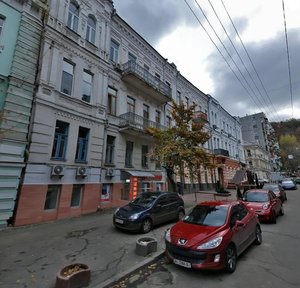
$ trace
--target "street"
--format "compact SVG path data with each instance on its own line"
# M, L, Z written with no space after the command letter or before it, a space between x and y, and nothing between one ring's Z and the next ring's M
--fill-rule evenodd
M300 258L299 242L300 238L299 220L300 220L299 208L300 202L300 188L296 191L287 191L288 200L284 203L285 211L285 215L278 218L277 224L262 224L263 238L263 244L259 246L253 245L239 258L236 271L231 275L221 271L198 271L186 269L172 264L162 264L153 273L149 272L145 272L149 275L142 280L130 283L127 287L133 288L160 287L182 287L197 288L202 287L209 288L218 287L223 288L234 287L238 288L242 287L247 288L258 287L265 288L300 287L300 280L299 276L300 270L298 262Z

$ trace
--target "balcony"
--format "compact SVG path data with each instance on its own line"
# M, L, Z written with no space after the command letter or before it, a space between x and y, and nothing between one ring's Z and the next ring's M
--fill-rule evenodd
M149 134L145 131L149 128L153 128L166 129L166 127L156 122L150 120L134 113L130 112L118 116L120 117L119 128L120 126L120 132L126 133L132 135L144 135L144 136Z
M214 155L219 156L224 156L229 157L229 151L224 149L220 149L220 148L218 149L214 149Z
M149 73L149 71L145 69L134 61L129 61L123 65L123 70L122 77L123 81L131 85L137 89L148 97L160 104L166 103L172 100L172 92L170 87L165 83L156 77Z
M195 111L195 113L193 115L193 121L197 123L201 122L208 123L208 118L207 114L201 111Z

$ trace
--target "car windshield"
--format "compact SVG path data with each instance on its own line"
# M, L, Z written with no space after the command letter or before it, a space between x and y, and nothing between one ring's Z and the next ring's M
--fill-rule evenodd
M144 193L146 194L142 194L132 201L131 204L138 205L136 206L148 207L152 206L153 203L157 198L159 196L148 193Z
M292 184L294 183L290 180L286 180L288 181L283 181L282 184Z
M253 202L266 202L270 199L268 199L268 195L267 193L259 192L248 192L244 195L243 199L244 201Z
M184 218L184 222L189 223L200 225L211 226L220 226L224 225L227 216L228 208L227 206L215 206L201 205L197 205L191 212L191 213Z

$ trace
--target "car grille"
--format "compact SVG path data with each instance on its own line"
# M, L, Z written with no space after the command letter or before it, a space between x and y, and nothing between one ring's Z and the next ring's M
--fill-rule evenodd
M177 246L172 244L168 242L166 242L166 248L167 250L172 256L174 258L188 262L196 264L199 264L203 262L207 257L207 253L203 252L196 251L182 247Z

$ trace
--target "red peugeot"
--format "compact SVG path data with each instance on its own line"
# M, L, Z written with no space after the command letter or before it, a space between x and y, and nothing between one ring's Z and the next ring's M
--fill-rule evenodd
M277 215L284 215L284 211L282 201L277 197L273 191L265 189L250 189L243 194L243 201L248 208L254 211L257 215L260 221L268 221L273 223L277 223Z
M188 268L213 270L224 269L231 273L235 271L238 256L248 247L254 242L261 245L262 239L261 229L256 214L250 210L240 201L210 201L200 203L194 207L192 211L181 221L177 222L176 224L166 231L165 237L166 249L166 254L171 261L176 264Z

